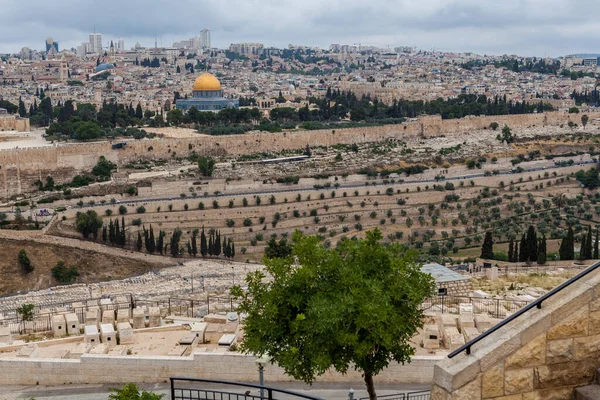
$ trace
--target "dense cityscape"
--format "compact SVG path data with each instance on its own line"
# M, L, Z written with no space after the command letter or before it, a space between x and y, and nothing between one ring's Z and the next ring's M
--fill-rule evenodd
M139 26L98 21L85 35L80 25L44 19L37 42L28 44L32 34L0 37L0 399L171 400L211 399L452 400L600 399L600 160L600 53L544 54L542 32L551 40L564 37L537 26L526 1L507 12L502 5L480 5L495 16L479 26L482 38L468 37L456 47L476 43L490 52L442 49L459 29L474 29L477 9L456 5L441 9L448 26L424 12L441 26L418 28L439 36L440 48L425 49L430 37L393 36L386 30L401 20L367 6L357 25L333 3L327 6L331 35L305 14L315 4L292 5L236 4L230 15L258 10L270 26L262 33L218 17L217 6L186 5L201 16L194 35L185 34L188 22L169 26L170 4L151 10L164 13L165 26L147 26L157 16L140 14ZM514 54L496 54L507 42L497 34L496 19L508 23L522 17L533 34L514 44ZM337 34L343 40L327 45L275 44L294 36L294 43L328 41ZM13 11L25 7L14 5L2 17L33 24ZM535 17L549 25L552 5ZM306 37L296 35L295 24L306 24ZM278 6L289 16L268 19ZM340 35L339 17L348 25ZM529 42L537 54L526 55ZM404 19L406 32L416 28Z

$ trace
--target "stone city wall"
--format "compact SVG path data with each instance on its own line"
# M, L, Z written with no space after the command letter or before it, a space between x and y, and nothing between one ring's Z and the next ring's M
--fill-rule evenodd
M16 149L0 151L0 195L5 198L32 190L33 181L52 175L57 183L72 179L80 171L89 171L96 163L100 156L104 156L111 161L122 164L142 159L163 159L173 157L174 153L179 156L187 156L192 150L202 155L236 155L288 150L302 149L308 145L312 147L374 142L390 139L402 140L408 137L450 135L483 129L495 121L501 126L506 124L512 127L528 127L536 125L557 125L566 123L571 120L580 124L580 115L557 112L552 113L502 116L474 117L452 120L442 120L440 116L426 116L397 125L389 125L374 127L275 133L256 133L241 135L210 136L200 135L196 138L178 139L131 140L125 148L113 150L109 142L101 142L66 145L59 145L52 147ZM600 118L600 113L589 114L590 118Z
M84 354L80 359L0 359L0 385L36 385L88 384L147 383L167 382L173 376L249 382L257 382L258 374L254 356L249 356L236 353L211 353L198 350L194 354L188 357L148 356L117 356ZM412 363L404 365L393 364L375 377L375 384L422 383L430 383L433 375L433 365L442 358L438 356L421 356L413 358ZM363 382L361 374L350 369L346 375L328 372L317 380L323 382ZM281 368L268 364L265 368L265 378L270 383L293 381Z
M472 290L471 285L471 281L467 279L467 280L454 281L437 283L437 289L447 288L447 295L452 296L469 296Z
M600 364L600 271L596 270L544 302L541 309L533 309L472 346L470 356L463 352L452 359L445 359L435 366L431 400L480 399L538 399L571 400L574 388L591 384Z

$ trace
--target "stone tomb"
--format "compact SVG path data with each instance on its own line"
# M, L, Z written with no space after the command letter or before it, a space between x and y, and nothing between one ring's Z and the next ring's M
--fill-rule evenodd
M144 309L140 307L137 307L133 309L133 328L136 329L142 329L146 327L145 322L146 318Z
M84 339L85 343L96 344L100 343L100 340L98 328L96 325L86 325L84 328Z
M10 329L10 327L6 326L7 327L2 326L1 328L0 326L0 343L8 343L12 342L12 337Z
M218 343L219 347L224 346L224 347L228 347L235 343L237 338L237 335L233 334L225 334L219 339Z
M131 314L130 315L130 310L127 308L122 308L117 310L117 318L116 322L119 323L126 322L130 322Z
M123 356L127 355L128 351L128 350L127 346L122 345L118 345L116 346L110 350L109 349L108 355L115 356Z
M189 346L194 347L196 344L198 339L195 333L191 332L190 332L184 335L179 341L179 345L185 346Z
M108 344L109 348L112 348L117 345L117 342L116 333L113 325L109 323L110 324L101 324L100 328L100 332L102 341L102 343L107 344Z
M440 344L439 331L437 325L426 325L423 333L424 335L422 343L424 349L440 349Z
M62 314L58 314L60 315L56 315L52 316L52 329L54 338L61 338L66 336L67 335L67 331L66 327L65 316Z
M465 344L465 340L462 334L461 335L456 327L449 327L444 330L444 343L446 348L452 351L457 349L461 347L461 346Z
M17 351L16 356L20 358L39 358L40 356L39 350L37 344L29 344L24 346L23 346Z
M465 342L468 342L474 339L479 336L479 332L476 328L472 327L467 327L463 329L462 328L462 332Z
M135 344L135 338L133 330L129 322L122 322L117 324L117 332L119 337L119 341L121 345L130 344Z
M177 345L169 351L167 355L170 356L183 356L188 350L189 348L190 347Z
M65 316L67 332L68 335L79 335L80 333L80 325L79 320L76 314L74 313L69 313L65 315Z
M161 323L161 316L159 307L150 307L149 310L149 327L159 327Z
M196 335L198 343L202 344L205 343L205 332L209 324L205 323L192 323L191 326L191 332Z
M87 342L83 342L78 344L77 344L75 348L70 351L70 353L69 358L73 359L77 359L81 357L84 354L88 354L92 347L92 344Z
M482 333L491 328L492 324L490 317L486 314L476 314L474 318L474 323L479 332Z
M104 310L102 313L102 324L110 324L114 326L115 320L115 311L112 309L108 310Z
M107 354L110 348L110 347L109 343L99 343L93 347L89 353L90 354L97 354L95 355Z
M85 312L85 325L93 325L97 327L99 326L99 315L100 310L98 308L94 308Z

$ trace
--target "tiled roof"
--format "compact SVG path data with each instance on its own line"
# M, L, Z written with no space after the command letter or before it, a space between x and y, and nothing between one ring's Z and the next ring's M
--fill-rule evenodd
M436 282L450 282L455 281L468 280L469 278L447 268L439 264L435 263L429 264L424 264L421 269L422 272L429 273L434 278Z

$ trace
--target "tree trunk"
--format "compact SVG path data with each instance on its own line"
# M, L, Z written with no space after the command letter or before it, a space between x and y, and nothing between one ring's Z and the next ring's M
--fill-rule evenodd
M374 387L373 378L372 374L370 373L365 372L364 374L364 378L369 396L369 400L377 400L377 397L376 392Z

